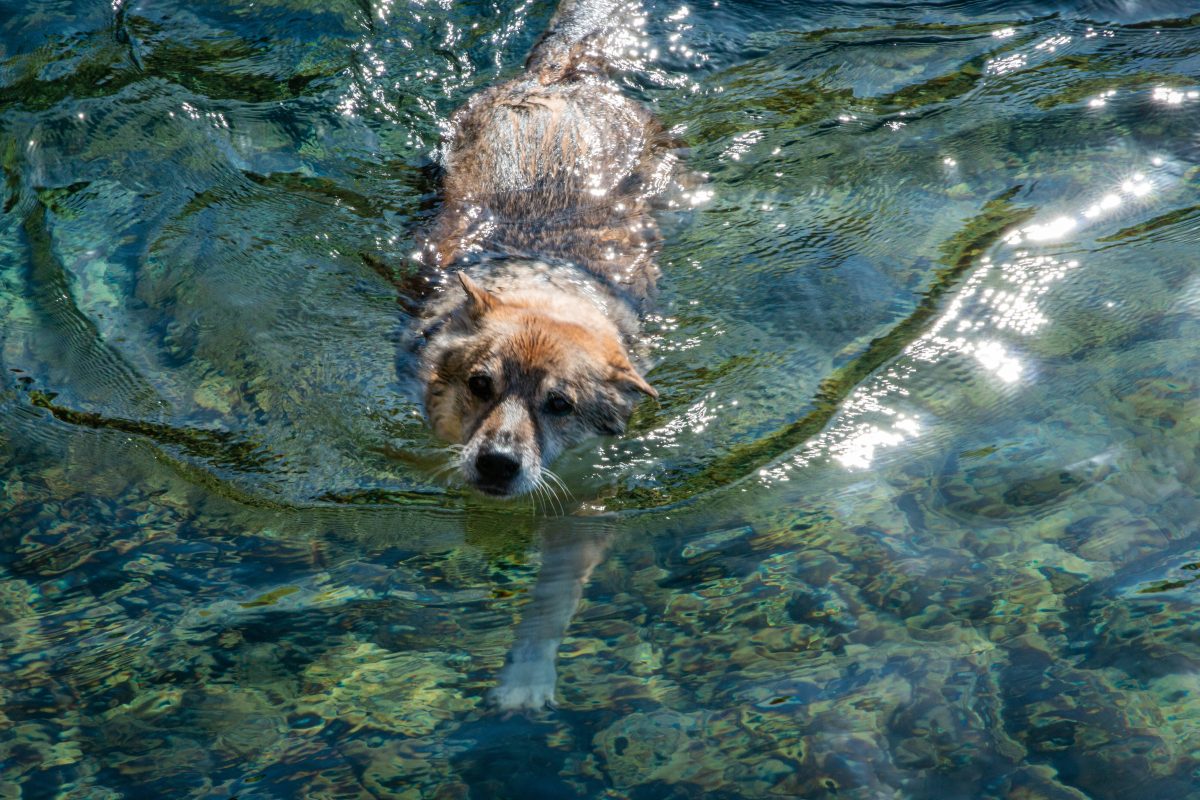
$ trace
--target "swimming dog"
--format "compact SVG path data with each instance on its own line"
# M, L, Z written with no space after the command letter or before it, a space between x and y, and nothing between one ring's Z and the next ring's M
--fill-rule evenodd
M654 258L658 230L649 213L651 202L670 182L673 159L666 134L648 111L624 95L606 72L630 45L628 24L638 8L623 0L565 0L530 55L522 75L477 94L453 115L442 149L444 203L421 253L442 279L440 293L428 302L422 321L425 340L421 361L427 416L437 436L460 445L459 470L468 484L489 495L510 496L531 492L545 482L544 470L563 450L591 436L621 434L640 396L658 396L638 368L639 317L659 277Z

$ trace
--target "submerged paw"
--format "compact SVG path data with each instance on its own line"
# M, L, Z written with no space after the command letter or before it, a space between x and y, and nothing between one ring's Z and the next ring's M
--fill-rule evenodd
M555 705L554 693L556 681L556 675L553 663L547 664L543 662L520 662L507 665L500 673L498 685L490 692L489 699L496 708L503 711L538 710Z

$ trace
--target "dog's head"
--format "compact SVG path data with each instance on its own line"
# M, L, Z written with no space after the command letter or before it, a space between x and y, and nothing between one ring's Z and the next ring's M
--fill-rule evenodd
M574 317L569 309L540 307L517 300L506 301L459 273L466 297L431 344L426 365L426 410L435 432L444 439L464 445L459 469L467 482L489 495L510 496L530 492L543 481L542 471L565 449L590 436L621 434L640 394L656 397L657 393L634 368L614 326L594 309L579 307Z

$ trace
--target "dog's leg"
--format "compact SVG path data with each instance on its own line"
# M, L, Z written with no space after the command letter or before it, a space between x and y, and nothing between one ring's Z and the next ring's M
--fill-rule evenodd
M555 703L556 667L557 651L579 603L583 590L594 568L603 561L611 536L607 531L581 530L566 520L553 522L541 535L542 564L531 600L516 630L516 641L499 676L498 685L491 692L491 700L501 710L537 710Z

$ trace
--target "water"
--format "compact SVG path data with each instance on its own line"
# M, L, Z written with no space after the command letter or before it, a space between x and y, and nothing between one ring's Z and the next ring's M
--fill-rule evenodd
M403 275L418 232L437 210L436 143L450 112L474 92L514 73L553 11L553 3L395 2L120 3L80 1L0 4L0 363L0 793L5 797L628 797L1200 797L1200 613L1193 584L1200 568L1200 18L1183 2L648 5L647 43L621 80L687 143L686 164L713 198L696 209L663 211L662 296L648 325L660 402L642 405L625 440L594 443L558 462L574 493L559 505L486 502L437 477L445 454L422 423L405 306L372 263ZM490 705L555 680L558 709L505 714Z

